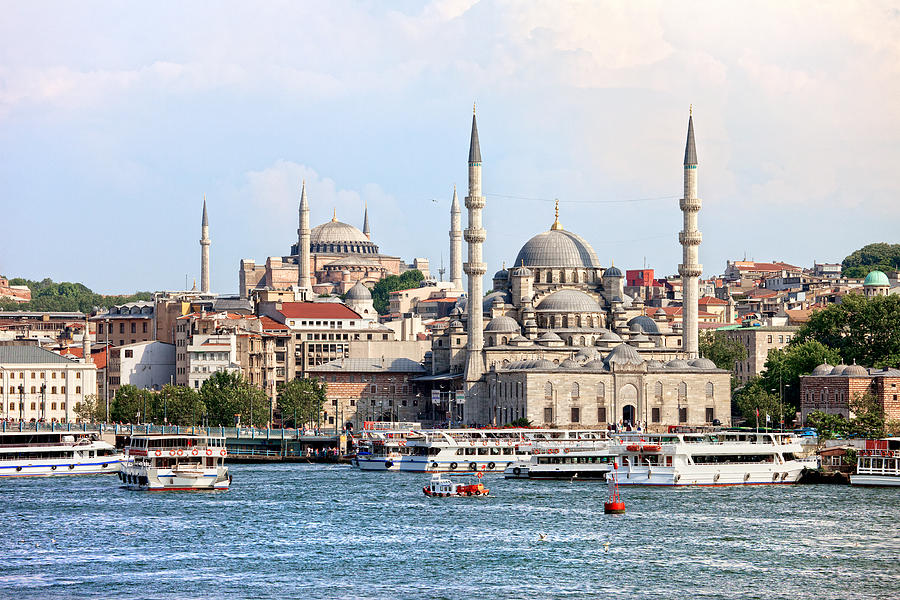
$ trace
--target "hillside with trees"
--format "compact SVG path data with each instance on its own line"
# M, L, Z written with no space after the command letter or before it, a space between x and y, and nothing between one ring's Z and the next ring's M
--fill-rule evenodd
M21 278L14 278L10 280L10 285L26 285L31 290L32 300L25 303L17 303L10 299L0 299L0 310L9 311L20 311L77 312L90 313L94 307L107 308L129 302L152 299L152 294L148 292L138 292L132 295L108 296L97 294L81 283L61 282L57 283L48 278L41 281L34 281Z
M391 275L381 280L372 288L371 293L375 310L380 314L386 314L389 309L389 297L391 292L418 287L420 282L424 280L423 274L418 269L413 269L404 272L400 275Z
M900 269L900 244L873 243L853 252L842 261L842 276L847 277L860 278L865 277L871 270L878 270L886 272Z

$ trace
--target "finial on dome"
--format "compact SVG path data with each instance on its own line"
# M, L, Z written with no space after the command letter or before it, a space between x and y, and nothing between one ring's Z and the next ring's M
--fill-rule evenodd
M337 222L336 213L336 207L334 207L333 210L333 215L332 222Z
M689 107L689 116L692 116L692 104L690 104Z
M476 104L474 100L473 102L473 115L477 114L476 113Z
M555 219L553 225L551 226L551 230L562 230L563 228L559 220L559 201L557 198L555 201Z

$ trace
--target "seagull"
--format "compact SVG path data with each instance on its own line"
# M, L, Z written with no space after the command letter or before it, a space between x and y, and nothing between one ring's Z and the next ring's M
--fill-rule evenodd
M610 543L611 542L607 541L603 544L604 550L604 552L608 552L609 551Z
M538 541L546 541L546 535L542 533L538 533Z

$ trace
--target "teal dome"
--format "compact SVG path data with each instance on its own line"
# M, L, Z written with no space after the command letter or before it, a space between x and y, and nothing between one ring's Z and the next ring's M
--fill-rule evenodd
M876 270L869 272L865 279L863 285L865 286L882 287L889 287L890 285L888 278L882 271Z

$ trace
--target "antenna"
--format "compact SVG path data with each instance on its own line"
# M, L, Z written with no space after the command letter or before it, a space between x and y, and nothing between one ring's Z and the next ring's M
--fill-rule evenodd
M446 270L444 266L443 259L443 254L441 254L441 265L439 269L438 270L440 278L440 281L443 282L443 277Z

